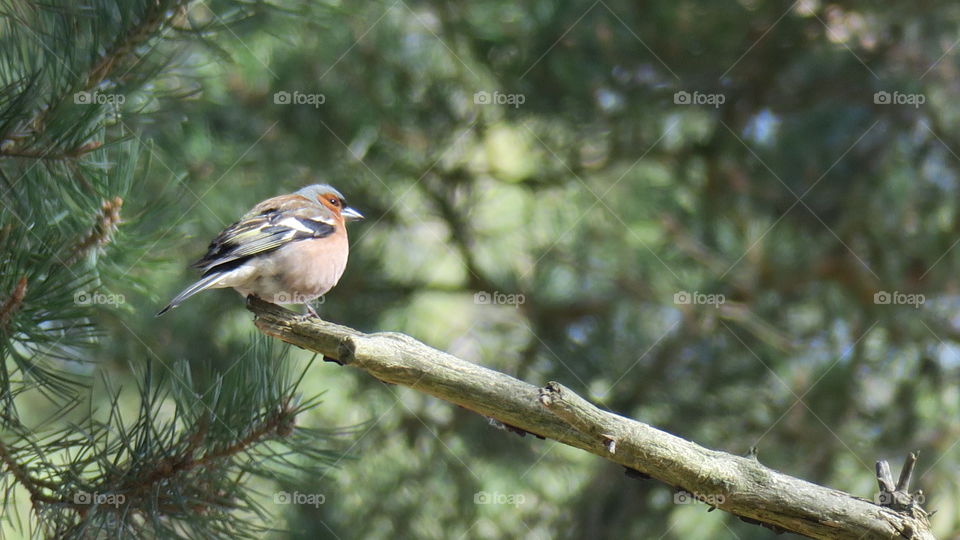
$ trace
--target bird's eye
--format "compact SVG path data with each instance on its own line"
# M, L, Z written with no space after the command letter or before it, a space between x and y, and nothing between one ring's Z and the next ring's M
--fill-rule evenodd
M332 197L327 200L329 201L333 206L338 207L340 206L340 202L339 199Z

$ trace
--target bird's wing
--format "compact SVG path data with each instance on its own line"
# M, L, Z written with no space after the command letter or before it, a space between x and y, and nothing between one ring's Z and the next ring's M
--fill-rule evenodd
M289 199L277 204L268 204L272 199L259 205L242 219L223 230L211 243L206 254L192 266L203 269L205 275L210 272L232 269L251 257L271 252L291 242L306 239L322 238L335 233L337 223L326 209L309 203L290 204Z

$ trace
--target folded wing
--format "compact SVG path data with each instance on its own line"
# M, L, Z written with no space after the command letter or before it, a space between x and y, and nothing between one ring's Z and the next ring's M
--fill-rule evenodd
M209 245L207 254L193 265L207 274L235 268L251 257L268 253L292 242L300 240L322 238L334 233L336 227L323 216L297 216L271 211L266 213L246 218L226 228Z

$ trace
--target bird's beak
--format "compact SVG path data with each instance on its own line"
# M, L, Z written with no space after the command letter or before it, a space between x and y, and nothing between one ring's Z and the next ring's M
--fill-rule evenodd
M364 219L364 216L356 210L351 207L347 207L342 210L341 214L346 221L355 221Z

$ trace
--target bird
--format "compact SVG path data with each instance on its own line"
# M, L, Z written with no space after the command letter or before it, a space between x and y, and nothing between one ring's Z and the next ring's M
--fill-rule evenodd
M156 316L160 316L201 291L214 288L233 288L245 297L252 295L274 304L305 304L310 315L318 316L309 302L325 294L337 284L346 267L349 249L346 222L364 219L364 215L347 205L343 195L329 184L313 184L289 194L281 195L260 202L238 221L225 228L211 242L205 255L191 265L201 270L201 278L178 294Z

